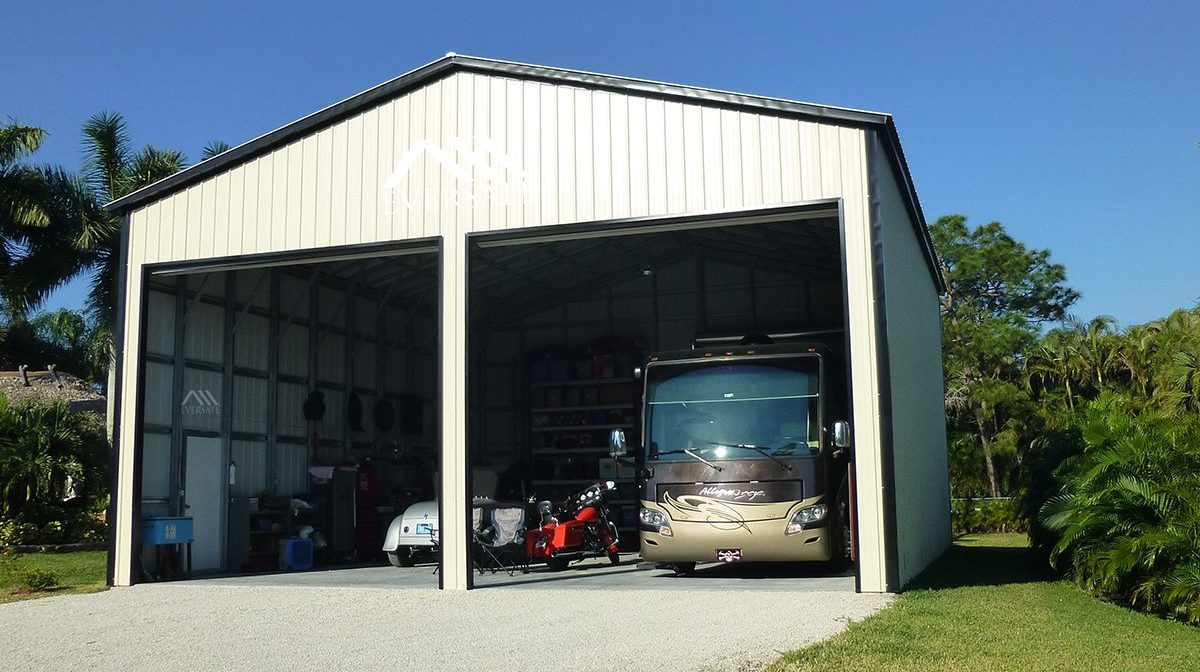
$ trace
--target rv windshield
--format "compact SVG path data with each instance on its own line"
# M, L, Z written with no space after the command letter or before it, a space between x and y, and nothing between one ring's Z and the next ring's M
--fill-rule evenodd
M650 460L675 461L701 458L705 460L754 459L815 454L820 448L820 431L817 414L818 390L818 358L809 356L736 362L706 362L656 365L647 368L647 434Z

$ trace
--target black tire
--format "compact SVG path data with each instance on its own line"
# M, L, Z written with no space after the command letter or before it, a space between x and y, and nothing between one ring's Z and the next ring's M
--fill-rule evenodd
M546 566L553 571L563 571L569 566L569 559L559 556L551 556L546 559Z
M829 523L829 531L831 543L832 556L827 565L830 573L845 573L851 565L851 535L849 510L848 481L844 479L838 491Z
M695 562L686 562L682 563L676 563L671 566L672 570L676 576L684 576L692 574L694 572L696 564Z
M395 551L386 553L389 563L395 567L411 567L415 564L415 560L412 554L411 548L404 546L399 546Z
M621 561L620 557L618 552L609 551L607 554L608 559L611 565L619 565Z

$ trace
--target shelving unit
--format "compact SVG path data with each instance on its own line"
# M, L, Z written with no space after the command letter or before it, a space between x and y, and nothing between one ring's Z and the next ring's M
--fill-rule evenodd
M636 482L631 474L614 474L612 468L602 469L602 462L612 463L608 453L608 434L614 428L624 429L629 436L637 437L640 424L640 383L629 374L637 358L634 354L608 352L574 357L530 361L529 451L534 465L532 484L539 498L558 500L570 496L583 487L601 480L613 480L618 483L620 498L611 501L610 517L616 523L623 538L636 543Z
M242 571L259 571L276 569L278 565L279 541L292 536L288 510L260 509L247 512L249 523L247 547L245 565Z

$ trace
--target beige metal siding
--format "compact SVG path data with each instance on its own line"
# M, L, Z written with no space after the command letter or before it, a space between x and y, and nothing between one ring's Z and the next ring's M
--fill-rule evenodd
M840 158L859 131L805 121L478 74L458 73L337 123L133 212L134 245L142 262L160 262L442 235L446 223L464 221L469 232L638 216L672 214L841 197ZM389 176L411 151L418 155L402 179L405 201L393 209L383 186ZM444 151L468 178L466 183L422 147Z
M874 329L865 186L865 133L859 129L561 85L459 72L348 118L131 213L132 240L127 287L126 333L133 344L140 329L139 302L142 264L434 236L445 236L444 293L444 445L454 456L442 472L447 503L466 489L448 468L465 460L463 377L465 302L464 234L475 231L549 225L628 216L653 216L841 198L845 220L855 385L860 493L876 493L879 482L875 445ZM875 496L865 494L859 499L865 590L882 590ZM136 402L136 352L124 359L122 437L133 436ZM119 493L118 554L125 554L131 512L128 487ZM130 452L122 451L121 482L127 484L133 468ZM447 586L456 588L459 572L446 571ZM447 545L447 558L461 550ZM390 176L395 189L384 190Z
M879 173L877 181L878 215L882 231L891 409L897 528L897 555L899 580L902 587L944 551L951 541L947 454L940 319L937 293L894 175L882 154L873 158Z

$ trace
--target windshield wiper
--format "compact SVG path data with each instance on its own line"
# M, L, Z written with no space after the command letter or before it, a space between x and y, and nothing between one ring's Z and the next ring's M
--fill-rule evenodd
M792 471L792 466L783 462L773 455L768 452L768 450L775 450L779 448L769 449L753 444L739 444L735 447L753 450L767 457L788 471ZM787 445L795 445L793 444L784 444Z
M768 452L770 450L777 450L787 446L796 444L794 442L775 448L768 448L753 444L733 444L730 446L735 448L753 450L770 459L788 471L792 471L792 467ZM722 446L729 445L710 441L706 442L718 446Z
M657 456L673 454L685 454L713 468L719 472L723 471L723 468L704 458L691 450L685 448L666 451L661 451L656 454Z

